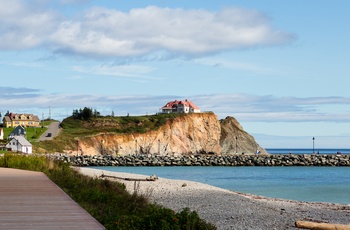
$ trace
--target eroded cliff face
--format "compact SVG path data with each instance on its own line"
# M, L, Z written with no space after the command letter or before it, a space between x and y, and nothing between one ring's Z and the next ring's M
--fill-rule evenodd
M79 140L79 149L84 155L111 154L127 155L130 154L146 154L169 155L194 154L201 153L208 153L219 154L221 151L220 142L220 133L221 131L220 124L216 115L212 113L198 113L185 116L180 116L171 121L169 121L157 131L153 131L142 134L113 134L107 133L84 138L84 139Z
M106 155L104 154L115 155L150 154L161 155L178 155L207 153L216 154L255 153L258 149L262 154L267 152L257 144L252 136L245 132L239 124L234 118L230 117L223 120L219 121L216 115L212 113L196 113L184 116L180 116L168 122L158 130L149 132L142 134L126 134L104 133L80 139L78 143L79 154L90 155Z
M258 152L261 154L267 154L266 150L260 146L250 134L243 130L243 128L235 118L229 116L224 119L220 120L221 129L220 144L222 148L221 154L243 154L241 153L250 154L254 154Z

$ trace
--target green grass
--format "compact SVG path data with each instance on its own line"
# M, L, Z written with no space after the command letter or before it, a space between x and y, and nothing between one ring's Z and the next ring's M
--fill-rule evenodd
M141 116L122 116L118 117L106 116L101 116L91 119L87 121L83 120L75 119L72 117L67 118L62 121L61 125L63 128L65 134L74 135L80 137L88 135L92 135L103 132L122 133L144 133L149 131L156 130L160 127L165 124L168 119L173 119L180 116L185 116L185 114L155 114L157 115Z
M42 125L44 126L36 127L24 127L26 132L26 136L25 134L26 139L30 142L33 142L41 136L47 129L47 126L54 120L46 120L42 122ZM7 140L8 135L17 127L13 127L5 128L5 127L3 128L4 132L4 140Z
M203 220L199 218L197 213L191 211L187 208L177 214L172 210L149 202L147 198L136 193L132 194L127 192L124 185L120 183L88 177L80 174L69 167L67 163L49 161L45 156L33 155L6 154L0 157L0 167L9 167L43 172L74 200L108 229L143 229L176 230L217 229L211 224L207 223Z
M95 117L88 120L75 119L72 117L68 117L61 122L62 129L59 135L52 140L32 143L34 147L34 151L38 153L53 152L63 152L63 150L76 150L76 140L92 135L103 133L129 134L132 133L145 133L149 131L157 130L169 120L182 116L186 116L188 114L155 114L157 115L137 116L118 116L120 117L104 116Z

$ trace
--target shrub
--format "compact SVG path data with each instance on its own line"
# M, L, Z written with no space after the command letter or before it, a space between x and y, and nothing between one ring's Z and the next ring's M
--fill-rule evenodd
M0 157L0 167L4 167L22 169L34 171L45 171L45 169L49 168L49 164L45 156L38 156L36 155L32 156L20 154L9 154L5 153L3 157Z

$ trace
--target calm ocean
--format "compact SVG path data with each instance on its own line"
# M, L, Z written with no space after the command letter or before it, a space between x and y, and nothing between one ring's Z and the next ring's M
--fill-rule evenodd
M337 152L339 152L343 154L350 154L350 149L341 149L343 148L335 149L324 149L326 148L318 149L312 149L298 148L294 149L282 148L267 148L266 151L271 154L290 154L288 153L297 154L312 154L313 152L321 154L337 154Z
M135 173L149 176L154 174L160 177L171 179L191 180L208 184L229 190L270 197L304 201L350 204L350 167L236 167L212 166L198 167L194 166L156 167L123 167L90 167L107 171ZM320 154L333 153L340 151L344 154L350 154L349 149L330 149L319 150ZM292 149L293 154L308 154L303 150ZM283 153L280 148L276 153L285 154L289 153L290 149L281 149L285 151Z

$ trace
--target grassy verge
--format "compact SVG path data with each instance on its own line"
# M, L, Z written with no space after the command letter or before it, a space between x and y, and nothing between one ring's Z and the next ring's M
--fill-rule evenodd
M6 167L30 170L43 172L75 201L93 216L108 229L173 229L177 230L188 229L216 229L214 226L199 218L197 212L192 212L187 208L178 213L166 208L150 203L146 197L135 194L131 194L127 192L124 185L120 183L88 177L80 174L69 167L69 165L62 162L50 161L44 156L33 156L13 154L4 154L0 159L0 167Z

